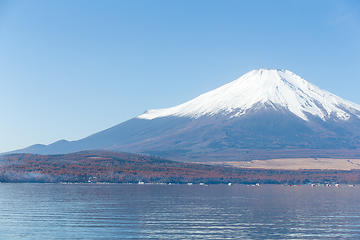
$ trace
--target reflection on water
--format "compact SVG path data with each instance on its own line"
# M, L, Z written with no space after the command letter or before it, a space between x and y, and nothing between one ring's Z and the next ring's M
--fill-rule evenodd
M0 184L0 239L147 239L239 239L289 239L360 238L360 187L312 187L308 186L294 187L282 187L275 185L265 185L258 187L250 187L243 185L234 185L230 187L225 185L196 186L178 185L93 185L87 184L71 185L49 184Z

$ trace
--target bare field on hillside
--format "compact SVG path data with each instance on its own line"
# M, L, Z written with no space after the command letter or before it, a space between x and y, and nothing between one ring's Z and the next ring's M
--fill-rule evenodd
M272 169L299 170L304 169L310 169L343 170L360 169L360 159L340 159L318 158L287 158L285 159L277 159L263 160L241 161L215 162L206 162L206 164L216 165L223 166L230 166L242 168L249 168Z

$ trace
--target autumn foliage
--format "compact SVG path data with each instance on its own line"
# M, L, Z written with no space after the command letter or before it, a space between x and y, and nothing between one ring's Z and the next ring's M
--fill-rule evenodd
M360 170L354 170L349 171L337 170L276 170L250 169L227 167L223 167L201 164L197 164L177 162L155 157L130 154L101 151L85 151L76 153L61 155L14 154L0 157L0 182L47 182L51 183L64 182L90 182L135 183L141 181L145 182L184 183L191 182L196 183L200 182L209 183L253 183L257 182L262 183L276 183L303 184L311 182L329 182L344 183L342 182L355 183L360 182Z

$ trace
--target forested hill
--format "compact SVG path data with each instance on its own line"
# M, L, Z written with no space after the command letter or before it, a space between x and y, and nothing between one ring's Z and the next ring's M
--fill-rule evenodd
M178 162L167 160L162 158L124 153L100 151L84 151L70 154L59 155L16 154L6 155L0 157L0 182L46 182L50 183L69 182L85 182L96 183L100 182L123 183L136 183L140 181L147 183L186 183L190 182L195 183L248 183L287 183L291 184L298 183L321 182L350 182L355 183L359 182L360 172L355 170L350 171L314 170L276 170L254 169L245 169Z

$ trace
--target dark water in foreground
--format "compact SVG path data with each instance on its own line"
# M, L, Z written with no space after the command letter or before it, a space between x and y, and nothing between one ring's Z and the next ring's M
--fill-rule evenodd
M281 187L277 185L263 185L259 187L249 187L245 185L235 185L230 187L225 185L196 186L178 185L94 185L86 184L72 185L50 184L0 184L0 239L360 239L360 186L350 187L346 185L339 187Z

